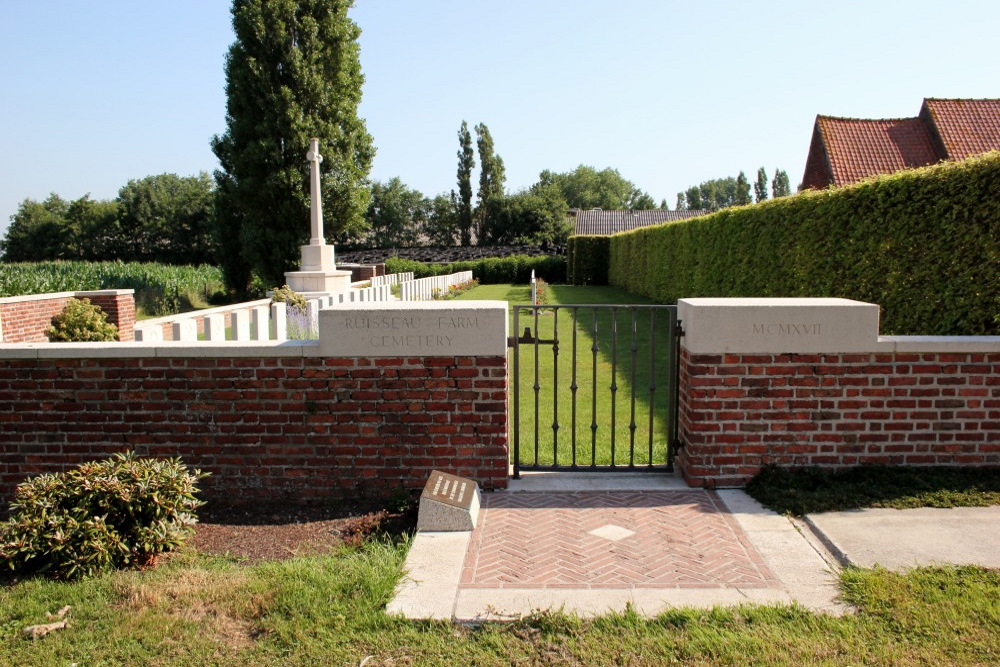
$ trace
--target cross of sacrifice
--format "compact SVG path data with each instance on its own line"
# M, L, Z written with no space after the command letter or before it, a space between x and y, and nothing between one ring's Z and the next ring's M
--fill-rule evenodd
M311 138L310 147L306 157L310 164L310 174L311 210L310 214L311 230L310 245L325 245L325 240L323 232L322 207L320 181L320 170L319 166L323 159L319 152L319 138Z

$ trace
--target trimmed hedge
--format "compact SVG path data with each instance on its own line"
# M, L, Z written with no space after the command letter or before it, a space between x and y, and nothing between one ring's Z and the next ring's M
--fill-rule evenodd
M506 257L455 262L447 264L427 264L417 261L398 258L386 259L386 273L413 272L416 279L438 275L446 275L463 271L472 271L474 277L482 284L513 284L529 282L532 270L540 277L551 283L563 283L566 278L566 259L561 256L537 256L515 255Z
M901 172L842 188L807 192L754 205L727 209L695 219L610 236L609 283L667 304L686 297L844 297L881 305L881 333L901 335L1000 335L1000 153L994 152L982 157Z
M574 285L608 285L611 241L611 236L589 236L585 235L569 237L567 251L567 276L570 283Z

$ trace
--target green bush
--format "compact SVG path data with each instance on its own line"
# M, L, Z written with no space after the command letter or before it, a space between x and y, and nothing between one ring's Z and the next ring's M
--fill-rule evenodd
M67 302L62 311L52 319L52 323L47 332L48 339L52 342L105 342L118 340L118 330L116 325L107 322L107 316L99 306L92 304L88 298L80 300L71 297Z
M693 219L610 236L609 283L666 304L685 297L843 297L881 305L881 333L901 335L1000 335L1000 307L1000 154L994 152L982 157L884 176L843 188L807 192L750 206L731 208Z
M568 281L574 285L608 285L611 240L610 236L584 236L572 236L567 243L567 273Z
M203 503L195 498L198 480L207 476L196 469L192 474L179 460L136 459L133 454L119 454L111 459L86 463L65 473L41 475L18 485L11 507L11 518L0 526L0 561L19 574L42 573L61 579L73 579L94 575L113 568L146 563L152 556L179 547L189 536L196 521L195 510Z
M272 295L271 299L272 303L285 302L288 308L293 308L305 313L307 309L306 299L300 294L291 289L287 284L272 290Z
M399 258L390 258L386 260L386 273L396 273L413 272L416 279L439 275L446 275L463 271L472 271L474 278L482 284L528 283L533 269L537 277L542 277L551 283L563 283L566 278L566 262L563 256L539 256L514 255L507 257L462 261L445 264L426 264L418 261Z

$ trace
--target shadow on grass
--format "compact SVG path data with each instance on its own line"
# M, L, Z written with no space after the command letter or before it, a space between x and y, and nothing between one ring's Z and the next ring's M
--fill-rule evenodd
M765 506L775 511L800 516L809 513L879 507L902 509L920 507L952 507L1000 505L1000 468L914 467L870 465L835 472L817 467L790 469L767 466L747 484L747 492Z

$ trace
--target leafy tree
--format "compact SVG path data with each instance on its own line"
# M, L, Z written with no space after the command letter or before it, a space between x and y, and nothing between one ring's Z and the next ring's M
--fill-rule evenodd
M320 138L324 227L332 237L346 238L363 228L369 193L365 183L375 150L358 112L363 82L359 57L359 27L346 15L352 0L234 0L232 10L235 40L228 53L225 68L227 87L227 127L224 135L214 137L211 145L222 166L216 173L219 209L217 235L223 246L220 256L229 286L245 290L249 283L251 266L270 284L282 284L284 272L296 266L299 246L309 239L309 166L305 158L311 136Z
M567 206L558 189L550 186L546 188L532 188L504 197L495 197L487 201L488 215L484 217L488 225L482 229L481 244L509 245L528 244L563 245L571 232L572 226L567 219Z
M450 195L439 194L427 204L427 215L423 228L423 235L430 245L453 246L459 239L456 233L459 227L460 204L453 190Z
M20 204L17 211L11 218L5 237L0 243L0 248L3 252L5 261L12 262L24 262L57 259L67 259L65 249L67 230L65 220L70 204L52 192L49 197L42 203L27 198Z
M685 192L686 206L686 210L700 210L704 208L701 196L701 189L697 186L692 186Z
M175 174L162 174L131 181L120 189L117 200L120 211L120 219L117 227L109 230L108 242L117 246L117 257L130 261L155 261L174 264L192 264L213 263L215 259L215 244L213 236L215 196L212 178L203 172L197 176L180 177Z
M483 245L484 228L495 226L489 218L495 208L489 204L495 200L502 200L504 196L505 168L502 158L496 153L493 140L488 128L485 124L481 123L475 127L480 165L480 179L477 210L478 244Z
M675 210L681 211L686 209L686 200L685 193L681 192L677 192L677 197Z
M543 171L539 177L539 185L555 184L570 208L585 209L599 208L610 210L621 210L652 209L657 207L654 199L647 193L639 189L631 182L623 178L617 170L609 168L598 171L592 167L580 164L574 171L562 173L554 173L548 170Z
M791 194L790 184L787 172L777 168L771 185L772 189L772 196L775 198L787 196Z
M736 182L735 204L740 205L744 205L752 203L751 193L750 195L751 186L744 172L741 170L738 175Z
M458 155L459 162L457 175L459 192L457 215L457 223L461 246L471 246L473 220L472 195L471 177L475 162L471 135L467 122L463 120L459 133L460 148Z
M757 174L757 179L754 185L755 202L760 203L768 198L768 181L765 169L760 167Z
M427 216L428 203L419 191L408 188L397 176L386 183L376 182L372 185L371 200L365 216L370 228L369 245L378 248L387 248L410 247L417 244Z

